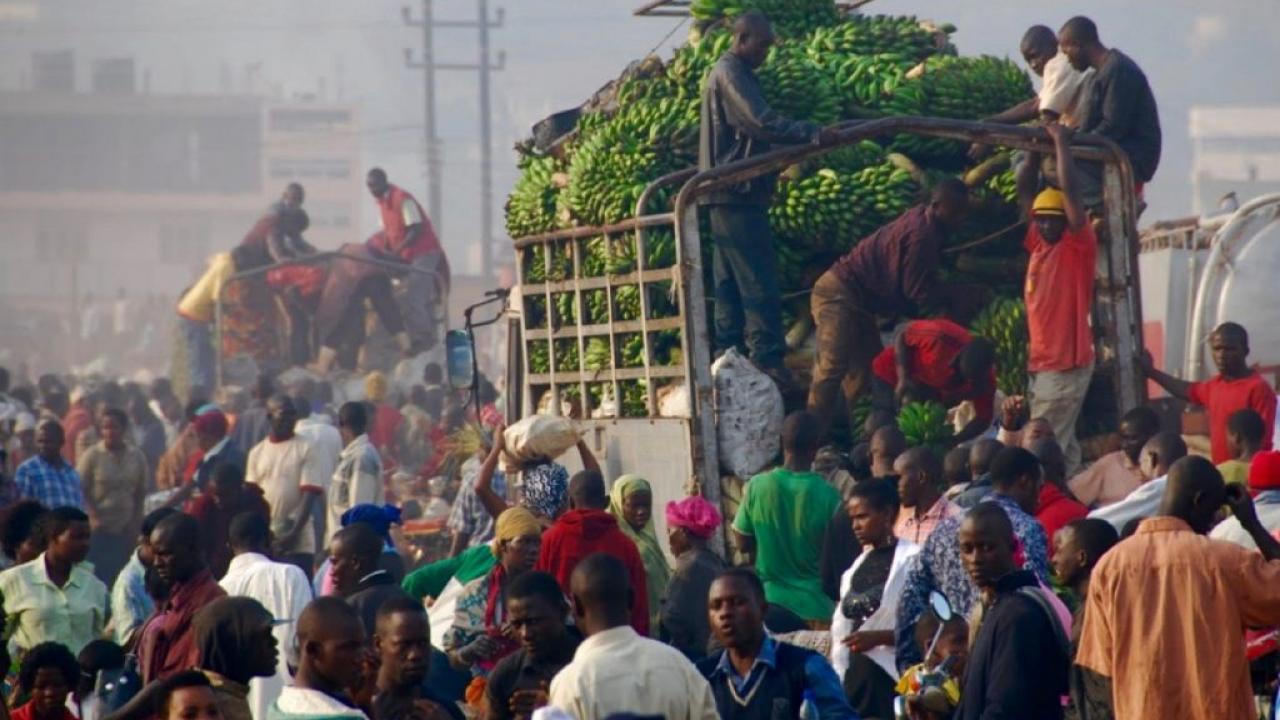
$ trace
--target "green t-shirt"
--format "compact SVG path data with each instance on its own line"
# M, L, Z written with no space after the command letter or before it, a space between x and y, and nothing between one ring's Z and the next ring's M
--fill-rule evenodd
M820 558L825 530L841 504L839 494L819 474L811 472L794 472L780 468L754 476L747 484L733 527L739 533L754 537L756 542L756 569L764 585L769 602L783 606L806 620L829 621L835 604L823 591L820 573Z
M462 585L487 574L497 562L488 542L467 549L457 556L426 565L406 575L402 582L402 589L411 596L420 600L428 596L435 598L439 596L451 578L456 577Z
M1250 463L1235 459L1231 459L1220 464L1216 467L1222 475L1225 482L1238 484L1242 486L1247 486Z

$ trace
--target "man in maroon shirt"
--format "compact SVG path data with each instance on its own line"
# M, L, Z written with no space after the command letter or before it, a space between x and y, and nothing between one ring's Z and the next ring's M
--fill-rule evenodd
M599 471L587 470L578 473L571 478L568 491L571 509L562 515L544 534L536 568L555 577L566 593L570 593L570 581L577 564L594 553L606 553L619 559L627 568L635 598L631 611L631 625L640 635L647 636L649 631L649 617L646 572L635 543L618 528L617 519L606 511L608 499L603 478Z
M958 227L968 209L968 189L959 179L949 178L939 182L927 204L917 206L863 240L819 278L812 289L811 308L816 325L817 357L808 399L808 410L819 418L825 433L835 410L837 389L842 388L847 402L857 398L867 386L872 359L883 349L876 319L917 316L943 296L937 275L944 238Z
M186 512L196 519L201 529L201 537L203 548L213 575L220 578L226 572L233 554L228 543L230 521L237 515L246 512L254 512L270 518L270 508L264 498L261 488L256 485L247 485L244 481L244 470L242 466L229 463L216 465L210 486L186 506Z

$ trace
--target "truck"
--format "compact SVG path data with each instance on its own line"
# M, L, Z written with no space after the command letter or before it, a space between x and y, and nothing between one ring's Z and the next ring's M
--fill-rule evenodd
M836 124L838 140L831 144L788 147L707 171L688 169L663 176L645 187L632 218L611 225L571 228L514 239L518 282L510 295L507 412L510 422L536 412L569 413L582 424L607 477L636 472L653 484L655 508L696 491L732 516L733 500L744 479L723 474L717 444L716 398L711 372L712 345L708 328L708 295L704 273L705 245L697 211L699 200L709 192L813 160L868 139L909 134L1037 152L1049 152L1053 145L1043 130L940 118L900 116ZM1139 284L1134 174L1125 154L1105 137L1076 135L1071 151L1078 160L1104 164L1104 211L1096 224L1100 242L1093 316L1098 357L1088 403L1115 425L1122 413L1147 402L1147 386L1135 361L1143 347L1142 289ZM605 269L590 261L588 243L604 243L608 254L630 260ZM674 239L674 254L665 265L653 246ZM652 199L660 195L673 198L669 212L651 212ZM663 512L654 512L660 538L666 538ZM638 303L638 312L620 313L622 303ZM624 352L640 362L621 362Z

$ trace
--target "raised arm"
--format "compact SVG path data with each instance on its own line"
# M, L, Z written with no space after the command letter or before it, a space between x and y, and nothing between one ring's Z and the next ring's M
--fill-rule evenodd
M601 466L587 444L584 438L580 438L576 446L582 462L584 470L590 470L598 472L602 472Z
M1054 141L1059 177L1060 189L1065 198L1065 211L1068 224L1071 230L1080 230L1089 220L1075 184L1075 170L1074 159L1070 151L1070 143L1074 132L1065 125L1054 122L1046 125L1045 130Z
M478 473L474 487L477 498L488 513L495 519L503 512L510 507L506 500L493 489L492 484L503 447L502 427L495 430L495 437L491 449Z
M1146 377L1158 384L1172 395L1183 400L1190 401L1190 390L1193 383L1181 379L1168 374L1155 368L1151 356L1144 352L1138 359L1140 368Z

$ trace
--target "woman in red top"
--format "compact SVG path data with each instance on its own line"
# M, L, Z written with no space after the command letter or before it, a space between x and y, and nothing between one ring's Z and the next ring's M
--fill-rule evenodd
M29 698L28 702L15 710L10 717L14 720L74 720L75 716L66 707L67 698L80 677L80 668L77 660L70 650L60 643L46 642L32 647L23 659L19 676L19 687L22 697Z

